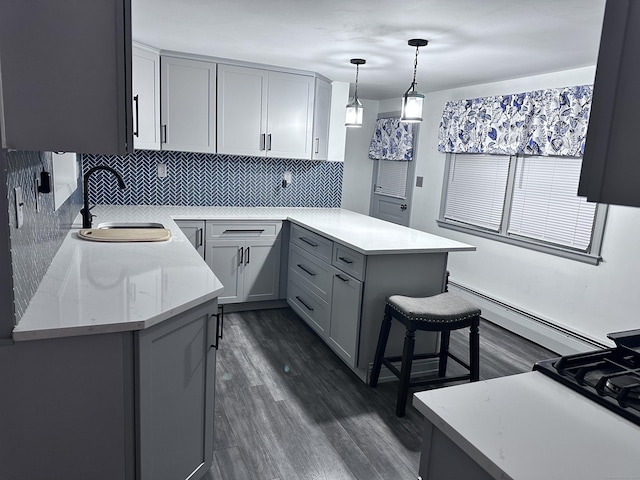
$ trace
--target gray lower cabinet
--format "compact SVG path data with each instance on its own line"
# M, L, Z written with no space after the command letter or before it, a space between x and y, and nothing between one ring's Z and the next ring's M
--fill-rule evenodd
M140 332L120 332L20 342L0 349L0 373L3 379L3 392L0 396L2 419L0 477L4 480L40 479L83 480L87 478L99 480L197 480L211 467L213 444L215 367L216 347L221 326L218 322L217 303L214 299Z
M180 480L190 478L200 478L212 465L213 451L215 366L217 338L216 317L209 312L215 310L213 305L209 308L199 309L169 320L149 329L140 331L136 337L138 356L137 368L138 388L137 400L138 404L139 480Z
M364 256L355 252L348 254L346 247L334 243L330 240L293 224L291 231L287 301L291 307L350 367L355 368L357 364L357 355L362 295L362 282L345 271L346 268L351 273L364 263ZM345 269L338 268L332 264L331 259L335 256Z
M328 339L335 352L351 367L356 367L356 357L362 294L362 282L338 270L333 276L331 314Z
M443 292L447 258L447 252L397 253L365 255L292 222L290 234L287 289L287 303L363 381L367 381L373 360L387 296L395 294L418 297L432 295ZM401 355L405 332L399 322L394 322L387 345L386 356ZM416 353L432 353L436 351L438 337L430 332L419 332L416 336ZM437 366L433 361L415 362L413 370L418 374L431 373Z
M203 220L176 220L175 222L188 239L203 259L205 256L204 235L205 223Z
M218 298L221 304L275 300L280 298L279 294L281 246L280 234L282 221L206 221L206 262L224 286L224 293Z

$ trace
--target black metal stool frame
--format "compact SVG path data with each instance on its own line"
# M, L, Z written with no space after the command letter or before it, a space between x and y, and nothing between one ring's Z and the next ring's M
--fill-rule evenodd
M396 409L396 414L399 418L405 415L409 387L435 385L454 381L469 380L473 382L479 380L479 326L480 314L451 322L427 322L408 318L387 304L380 332L370 380L370 387L377 387L380 371L383 364L400 379ZM392 318L396 318L405 325L406 331L402 356L384 357L387 342L392 323ZM469 327L469 342L470 360L468 364L449 352L450 331ZM415 334L417 330L440 332L440 349L438 353L414 355ZM413 360L427 359L429 358L439 358L438 378L434 379L411 381L411 369ZM451 377L446 377L447 358L451 359L470 371L468 374ZM402 361L400 371L392 362Z

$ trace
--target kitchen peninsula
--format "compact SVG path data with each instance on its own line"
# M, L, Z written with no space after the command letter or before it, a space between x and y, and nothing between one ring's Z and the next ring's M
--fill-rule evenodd
M441 292L444 286L448 251L473 251L475 247L340 209L149 206L96 206L94 226L106 222L158 222L171 231L173 237L165 243L106 243L83 241L72 228L14 332L14 349L21 363L10 383L16 391L9 400L11 410L19 412L5 431L15 437L15 466L27 457L19 451L29 444L29 455L45 455L43 463L66 478L80 478L77 473L99 464L113 478L152 479L199 477L211 464L213 416L213 388L215 353L223 328L216 301L225 290L215 271L210 269L177 224L187 219L214 226L224 222L276 221L285 224L282 251L289 252L289 229L293 246L296 231L329 244L346 265L335 277L361 282L361 302L353 325L357 326L353 356L343 360L365 381L375 347L386 294L427 295ZM357 258L360 270L349 273L349 258ZM176 412L176 403L186 398L193 402ZM280 288L279 299L292 302L284 288ZM434 348L436 339L427 337L424 347ZM29 416L28 411L48 411L47 415ZM281 259L285 273L288 261L286 252ZM330 345L331 337L319 334ZM403 332L396 332L400 346Z

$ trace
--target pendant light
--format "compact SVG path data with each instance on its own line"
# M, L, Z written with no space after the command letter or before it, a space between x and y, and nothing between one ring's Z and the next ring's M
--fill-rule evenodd
M418 58L419 48L427 45L429 41L422 39L412 39L408 41L408 45L416 47L413 76L412 82L409 88L404 94L402 101L402 111L400 120L404 122L409 122L414 123L421 122L422 118L424 95L415 90L416 84L417 60Z
M345 126L350 127L361 127L363 123L363 107L361 102L359 101L357 92L358 82L359 66L365 64L367 60L355 58L350 60L350 63L356 65L356 71L355 90L353 99L347 104L346 109Z

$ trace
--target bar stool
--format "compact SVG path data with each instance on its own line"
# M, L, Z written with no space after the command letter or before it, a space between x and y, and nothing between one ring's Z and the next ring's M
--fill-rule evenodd
M405 413L409 387L432 385L461 380L477 381L479 377L479 323L481 310L466 300L446 292L434 296L418 298L398 295L392 295L387 299L370 380L370 387L377 387L380 371L383 364L400 379L396 410L396 415L401 418ZM387 342L393 318L405 324L406 332L402 356L384 357ZM469 327L469 365L449 352L450 331ZM438 378L419 381L411 381L411 370L413 359L439 358ZM415 334L416 330L425 331L440 332L440 349L438 353L414 355ZM469 370L468 374L452 377L445 377L448 357ZM401 361L401 370L397 369L391 362Z

